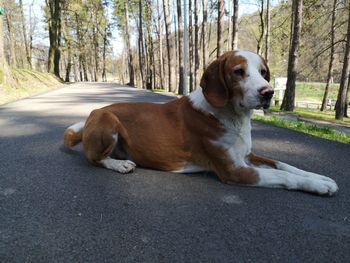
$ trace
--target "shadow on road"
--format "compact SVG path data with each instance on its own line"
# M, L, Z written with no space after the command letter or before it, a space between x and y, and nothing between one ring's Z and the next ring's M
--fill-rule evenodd
M257 153L295 165L301 168L330 176L338 182L340 190L334 198L324 198L300 192L222 185L212 173L190 175L174 174L138 168L134 174L124 175L90 165L84 158L81 145L72 151L62 147L62 135L66 127L85 118L91 110L114 102L129 101L146 101L163 102L173 98L148 92L106 84L88 84L75 85L36 97L10 104L0 108L0 155L0 262L188 262L238 262L255 261L281 262L330 261L345 262L349 255L350 201L349 156L350 146L255 122L253 124L253 147Z

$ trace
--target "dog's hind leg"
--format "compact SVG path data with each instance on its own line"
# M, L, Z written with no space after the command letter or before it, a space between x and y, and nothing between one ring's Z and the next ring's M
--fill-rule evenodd
M117 145L119 136L127 136L127 133L116 115L104 109L99 109L93 111L88 118L84 129L83 138L84 151L87 158L93 164L122 173L128 173L134 171L136 164L129 160L119 160L111 158L111 155Z

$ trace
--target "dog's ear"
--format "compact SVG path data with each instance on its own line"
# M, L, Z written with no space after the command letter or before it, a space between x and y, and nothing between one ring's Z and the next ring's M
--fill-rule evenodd
M224 72L224 68L226 57L222 56L210 64L203 74L200 83L201 88L202 86L203 93L207 101L213 106L218 108L223 107L227 104L228 100L228 90L225 81Z

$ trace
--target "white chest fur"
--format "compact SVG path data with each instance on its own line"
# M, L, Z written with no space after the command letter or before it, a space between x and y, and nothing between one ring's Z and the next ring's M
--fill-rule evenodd
M232 109L228 108L217 113L216 116L223 125L226 131L224 135L214 142L216 144L220 146L227 151L232 159L233 163L238 166L244 167L248 166L246 163L245 158L251 151L252 144L251 139L251 124L250 120L251 112L248 112L241 115L232 115Z
M250 120L252 111L242 112L235 114L235 110L233 105L228 105L224 108L220 109L212 107L206 100L203 95L201 87L197 89L197 90L190 94L189 98L192 103L194 107L206 113L211 114L217 118L221 123L224 127L226 131L224 135L217 140L213 141L213 143L221 147L228 152L232 159L235 165L244 167L248 166L245 161L245 157L250 153L252 144L251 141L251 124Z

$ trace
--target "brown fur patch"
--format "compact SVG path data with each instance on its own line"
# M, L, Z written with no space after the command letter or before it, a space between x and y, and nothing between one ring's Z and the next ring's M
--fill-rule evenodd
M277 169L276 162L274 160L263 157L258 156L253 153L250 153L247 157L249 162L254 165L258 165L256 166L262 165L266 165L271 167Z
M75 131L71 129L67 129L64 133L64 145L68 146L69 147L73 147L82 141L82 132L75 132Z

